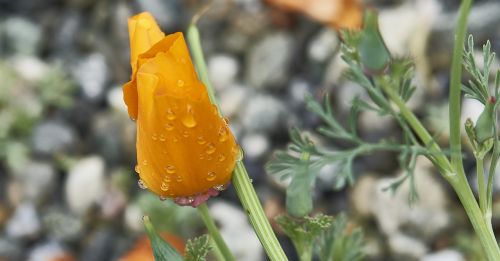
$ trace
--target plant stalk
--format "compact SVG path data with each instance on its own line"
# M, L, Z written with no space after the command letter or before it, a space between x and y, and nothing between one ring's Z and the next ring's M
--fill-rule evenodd
M236 163L233 173L232 182L242 205L254 229L270 260L275 261L286 261L288 260L277 239L266 216L265 215L241 158ZM189 27L187 33L189 42L190 50L193 56L196 67L201 80L205 85L211 101L218 109L220 115L221 112L214 93L213 88L209 79L207 68L205 62L201 45L199 31L193 22Z
M229 249L221 235L214 221L211 217L208 210L206 203L204 203L196 207L208 231L210 236L215 244L215 245L223 257L225 261L236 261L236 260Z
M467 214L489 260L494 261L500 260L500 250L498 246L494 235L490 229L490 224L486 222L468 183L462 168L459 168L456 173L449 160L444 155L439 146L432 138L432 137L413 113L405 104L403 100L387 85L381 85L385 92L399 109L401 114L409 124L421 140L427 144L433 144L429 146L435 160L433 161L435 165L440 171L441 175L449 182L458 196Z

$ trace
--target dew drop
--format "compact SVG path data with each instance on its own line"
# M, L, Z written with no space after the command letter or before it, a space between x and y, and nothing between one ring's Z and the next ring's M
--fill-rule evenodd
M210 156L208 156L207 159L209 161L211 161L213 158Z
M130 116L130 120L134 122L138 119L131 117Z
M218 157L218 161L221 162L222 162L227 158L223 155L225 154L220 154Z
M223 185L217 185L212 188L216 190L218 191L222 191L226 189L227 188L226 186L222 184Z
M147 186L142 179L139 179L138 182L137 182L140 189L147 189Z
M187 108L187 113L185 117L181 119L184 126L188 128L192 128L196 126L197 124L196 120L195 119L193 114L193 110L191 106L189 104Z
M162 134L159 136L159 139L161 142L165 142L166 140L166 138L164 134Z
M189 137L189 132L186 130L185 129L182 133L182 136L186 138Z
M170 174L172 174L176 172L176 168L172 165L167 165L165 168L166 172Z
M153 134L152 136L152 140L155 141L158 139L158 135L157 134Z
M189 197L187 200L189 204L193 203L194 202L194 198L193 197Z
M168 108L166 114L166 118L169 120L174 120L176 117L175 112L170 108Z
M140 173L140 166L139 165L135 165L135 168L134 169L136 173Z
M168 199L168 197L164 196L159 196L160 201L164 201Z
M178 175L176 177L176 182L180 183L180 182L184 181L183 180L182 176Z
M179 87L183 87L185 84L185 82L184 81L179 79L177 82L177 86Z
M244 157L244 152L242 148L236 145L237 146L233 147L233 152L235 152L237 156L236 160L238 161L242 161Z
M199 159L202 159L200 160L204 159L204 154L200 154L199 157Z
M201 145L205 144L206 142L206 141L203 136L198 136L196 140L197 143Z
M206 147L205 153L206 152L207 154L211 154L215 152L216 150L216 148L214 144L212 143L208 143Z
M176 143L178 142L178 138L174 136L173 138L173 142Z
M222 142L226 141L228 138L228 133L226 127L222 127L219 129L218 138L219 136L219 141Z
M163 181L168 183L171 182L171 177L167 175L168 176L164 176L163 180L165 180Z
M160 187L161 190L164 191L168 191L169 189L169 187L168 183L164 182L163 181Z
M164 125L166 130L168 131L172 131L174 129L174 125L171 123L167 123Z
M143 160L142 164L145 165L149 164L148 163L148 161L147 160Z
M209 172L207 175L206 179L207 181L211 181L215 180L216 176L216 173L214 172Z
M229 119L226 117L222 118L222 119L226 126L229 126Z

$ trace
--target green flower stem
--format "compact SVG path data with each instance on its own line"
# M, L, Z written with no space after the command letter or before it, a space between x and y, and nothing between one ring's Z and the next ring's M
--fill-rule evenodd
M494 235L490 229L491 225L485 220L465 176L462 167L455 171L448 159L442 152L439 146L432 138L432 137L413 113L405 104L403 100L387 85L382 85L383 90L399 109L401 114L409 124L421 140L430 148L435 166L439 169L441 174L450 184L458 196L467 214L489 260L492 261L500 260L500 250L498 246Z
M264 248L270 260L275 261L284 261L288 260L277 239L265 215L255 191L249 178L245 167L241 159L237 161L233 175L232 181L238 196L260 241ZM205 85L209 96L212 102L218 109L220 114L220 109L215 96L208 74L201 45L199 31L194 23L189 26L187 33L191 52L199 75L201 80Z
M242 161L238 161L234 170L232 181L238 196L246 212L255 231L267 254L270 260L275 261L284 261L288 260L281 247L265 215L263 210L244 165Z
M484 158L480 156L476 156L476 166L477 182L479 198L479 205L482 212L484 216L486 216L487 206L487 194L485 181L484 176Z
M188 29L187 34L188 39L191 53L194 58L195 67L196 67L198 75L203 83L204 83L210 99L213 104L216 105L220 114L220 109L217 101L215 96L214 89L209 78L208 72L201 44L199 31L195 24L191 24Z
M449 109L449 117L451 161L452 164L455 169L460 169L460 172L464 172L462 163L461 140L461 125L460 120L461 108L461 91L462 85L461 81L463 58L463 47L465 39L465 35L467 28L467 24L468 16L472 2L472 0L463 0L460 7L458 21L455 36L451 70L450 73Z
M196 207L210 235L217 248L222 255L225 261L234 261L236 260L230 251L224 240L221 235L214 221L211 217L208 210L206 203L204 203Z

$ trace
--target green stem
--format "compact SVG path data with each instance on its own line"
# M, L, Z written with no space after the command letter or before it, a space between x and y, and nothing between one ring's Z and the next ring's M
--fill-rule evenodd
M484 161L483 157L479 156L476 156L476 167L477 181L479 198L479 202L480 208L484 216L486 216L487 206L487 194L485 181L484 176Z
M434 162L442 175L450 184L458 196L480 241L487 256L490 261L500 260L500 250L498 246L494 235L490 229L491 225L485 220L467 181L463 168L459 168L456 173L448 160L441 151L440 147L435 142L432 137L413 113L407 107L401 98L387 85L381 85L388 96L396 105L399 109L401 114L409 124L421 140L429 146L434 157Z
M463 0L460 7L458 21L455 36L451 70L450 73L449 109L450 146L451 156L451 163L456 170L461 169L460 172L464 172L463 169L461 147L461 126L460 122L461 106L461 89L462 85L461 82L463 58L463 47L465 39L465 35L467 28L467 24L468 16L472 2L472 0Z
M254 229L270 260L275 261L284 261L288 260L277 239L272 229L270 224L265 215L261 205L250 180L242 160L237 161L233 174L232 181L238 196L247 214ZM187 33L191 52L193 56L197 71L202 81L205 85L209 96L213 104L216 105L220 114L220 109L215 97L214 91L209 78L205 62L201 45L199 32L195 24L191 24L188 29Z
M270 260L275 261L284 261L288 260L281 247L265 215L263 210L244 165L242 161L238 161L234 170L232 181L238 196L246 212L255 231L267 254Z
M230 251L224 240L221 235L214 221L211 217L208 210L206 203L204 203L196 207L213 241L225 260L228 261L234 261L236 260Z
M191 24L188 29L187 35L189 42L190 50L194 59L195 66L197 70L198 75L200 79L205 85L211 102L217 106L220 112L219 106L215 96L214 89L209 78L208 71L206 65L205 59L204 57L200 39L200 34L198 29L195 24Z

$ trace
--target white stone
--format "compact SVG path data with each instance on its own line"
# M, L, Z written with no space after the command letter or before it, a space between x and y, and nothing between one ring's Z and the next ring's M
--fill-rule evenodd
M264 135L256 133L255 134L251 134L244 136L241 142L245 157L247 157L250 159L257 159L261 157L269 150L270 146L270 142L268 138Z
M124 214L124 220L127 227L133 231L143 231L143 227L142 218L144 214L140 207L134 204L135 205L130 205L126 207Z
M421 241L417 239L400 233L395 233L397 234L390 235L388 241L389 246L394 254L408 256L418 259L425 255L428 251L427 246Z
M238 208L222 201L218 201L211 204L209 210L212 216L221 226L220 231L228 246L235 256L236 260L243 261L253 261L261 259L263 249L255 233L249 224L246 215Z
M431 253L425 256L420 260L422 261L464 261L466 260L462 254L458 251L453 249L447 249L437 252Z
M30 203L23 203L18 205L14 214L7 223L6 228L6 232L9 237L17 238L21 238L32 237L39 233L41 228L41 223L37 212L34 205Z
M123 99L123 91L121 86L117 86L112 88L108 91L108 92L106 97L107 101L111 108L112 108L118 111L127 113L127 107Z
M250 97L245 107L242 111L242 115L241 117L244 129L249 132L260 132L264 133L273 131L283 124L287 115L286 108L282 101L270 95L255 95L257 96Z
M310 58L314 61L319 62L325 62L328 58L332 56L336 49L338 48L339 42L337 34L333 29L329 28L325 28L316 35L311 42L308 47L308 54Z
M243 107L250 94L250 92L247 87L238 85L234 85L220 92L219 98L220 96L220 103L221 109L224 115L228 117L232 117L233 115L237 114L239 110Z
M34 247L30 253L28 259L28 261L43 261L56 260L61 257L63 257L66 253L63 248L60 244L54 241L46 243L42 244L41 244Z
M239 66L238 62L235 57L229 55L223 54L216 54L218 55L211 56L208 61L208 72L214 86L218 91L222 90L226 88L234 82L239 71Z
M288 77L288 68L292 59L293 49L293 40L290 34L280 32L276 32L266 36L256 43L247 55L246 60L246 77L249 83L258 88L273 87L278 87L283 86Z
M364 215L374 215L380 229L384 234L389 235L398 233L406 227L411 227L418 231L419 236L424 239L431 238L450 225L450 217L448 209L447 211L448 198L440 183L436 181L433 175L435 175L433 167L429 161L422 157L418 157L414 174L419 200L410 206L408 200L408 196L410 185L408 180L403 184L399 188L394 194L389 191L384 191L384 189L397 180L401 174L394 178L385 178L373 180L375 178L364 178L355 185L352 196L355 209Z
M108 79L108 67L104 55L96 52L89 55L80 60L78 64L73 68L73 75L75 79L80 85L85 96L90 99L95 99L99 97L104 91L105 85Z
M92 156L82 159L73 166L68 173L65 185L65 193L67 202L72 211L78 214L83 214L93 205L99 202L105 191L105 177L104 173L105 167L103 159L98 156Z
M21 55L11 58L10 60L13 69L23 78L29 81L39 81L45 76L49 69L49 66L44 62L33 56L28 56Z

